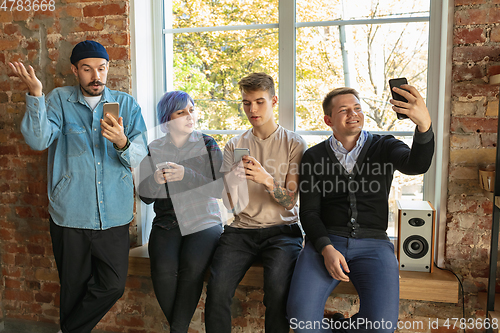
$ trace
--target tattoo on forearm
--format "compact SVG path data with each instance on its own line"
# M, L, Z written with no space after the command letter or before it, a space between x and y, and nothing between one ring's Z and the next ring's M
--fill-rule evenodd
M283 206L290 209L295 205L298 193L296 192L298 191L291 191L282 186L280 186L278 182L275 180L273 180L273 184L274 190L270 192L278 203Z

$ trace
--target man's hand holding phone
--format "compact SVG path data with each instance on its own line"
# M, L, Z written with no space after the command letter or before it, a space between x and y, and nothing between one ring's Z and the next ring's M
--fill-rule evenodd
M118 121L110 115L108 118L113 122L111 126L102 119L101 120L101 127L102 131L101 132L103 136L111 142L115 144L120 149L126 146L128 140L124 133L123 118L121 117L118 118Z
M403 114L412 120L417 126L419 132L425 132L431 127L431 118L424 100L416 88L408 84L404 84L399 87L393 87L391 90L403 97L408 101L406 102L394 99L389 101L393 106L393 110L399 114Z

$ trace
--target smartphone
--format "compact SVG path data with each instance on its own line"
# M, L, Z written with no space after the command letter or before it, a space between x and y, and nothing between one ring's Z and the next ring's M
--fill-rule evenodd
M156 169L159 170L166 169L170 169L172 168L168 163L170 162L162 162L157 164L156 165Z
M239 162L242 158L242 157L246 155L250 156L250 153L248 148L235 148L233 155L234 157L234 163L235 163Z
M398 87L399 89L401 85L408 84L408 83L407 79L403 77L403 78L390 79L389 82L390 89L391 91L392 97L394 100L401 101L407 103L408 101L406 98L392 90L393 87ZM406 114L397 113L397 118L400 119L405 119L409 118Z
M106 114L108 113L112 116L118 121L119 117L119 104L118 102L114 102L112 103L104 103L103 108L103 119L108 125L113 126L112 120L107 117Z

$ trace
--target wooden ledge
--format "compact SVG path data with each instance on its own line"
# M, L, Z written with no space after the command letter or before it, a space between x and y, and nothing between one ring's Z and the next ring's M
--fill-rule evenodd
M458 297L459 285L457 280L451 272L442 270L435 268L433 273L400 271L400 299L418 300L427 301L451 303L458 303ZM147 246L142 246L130 250L128 275L150 277L150 266ZM239 285L245 286L263 288L263 267L257 263L249 269ZM357 293L352 283L341 282L338 287L334 289L334 294L352 294L356 295Z

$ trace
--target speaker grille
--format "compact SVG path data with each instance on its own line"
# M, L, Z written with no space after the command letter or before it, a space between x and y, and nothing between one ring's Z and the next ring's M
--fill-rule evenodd
M412 235L405 239L403 246L403 250L407 256L414 259L418 259L424 257L428 253L429 249L429 245L426 239L419 235Z

